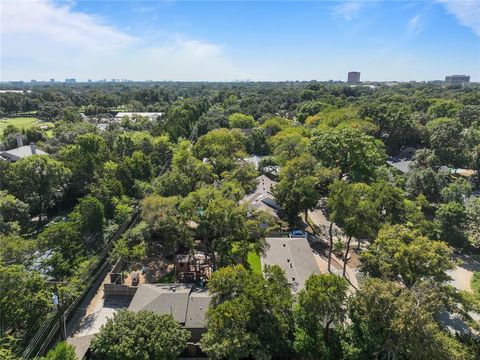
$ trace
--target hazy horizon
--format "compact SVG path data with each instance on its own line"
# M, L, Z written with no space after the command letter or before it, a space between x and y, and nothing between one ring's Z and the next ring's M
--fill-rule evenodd
M1 0L1 68L0 81L24 81L75 78L79 81L107 79L130 79L136 81L270 81L346 81L348 71L361 71L361 81L426 81L443 80L447 75L470 74L472 83L480 81L480 4L478 0L457 1L453 0L415 1L336 1L328 2L260 1L191 2L187 1L55 1L45 0L17 1Z

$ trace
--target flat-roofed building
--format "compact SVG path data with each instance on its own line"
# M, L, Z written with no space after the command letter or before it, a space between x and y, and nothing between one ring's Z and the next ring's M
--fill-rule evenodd
M445 82L449 85L467 84L470 80L470 76L466 75L452 75L450 76L446 76L445 78Z

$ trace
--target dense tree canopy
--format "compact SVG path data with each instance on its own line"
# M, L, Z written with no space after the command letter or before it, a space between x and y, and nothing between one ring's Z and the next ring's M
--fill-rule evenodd
M171 315L159 315L153 312L147 311L133 312L122 310L117 313L112 319L109 319L99 332L92 340L91 347L94 359L111 360L150 360L177 359L181 352L186 348L186 344L189 337L188 331L181 328Z

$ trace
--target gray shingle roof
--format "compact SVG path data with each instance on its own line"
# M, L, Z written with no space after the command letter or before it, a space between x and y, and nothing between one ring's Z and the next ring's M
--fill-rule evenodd
M206 323L205 317L211 298L207 290L195 287L191 284L177 284L174 291L174 284L142 284L139 287L128 309L134 311L149 310L159 314L172 314L176 321L185 325L186 328L206 328Z
M173 284L142 284L139 287L128 309L132 311L149 310L159 314L171 314L178 323L185 324L186 320L187 306L192 285L188 284L177 284L174 288Z
M409 168L412 161L407 159L390 158L387 160L387 164L388 164L393 167L394 167L403 173L408 173L410 170L410 168Z
M202 328L206 327L206 313L208 309L211 299L210 295L206 289L196 289L192 290L189 298L185 328Z
M313 256L312 250L306 238L266 238L267 248L262 258L263 265L277 265L285 271L288 281L292 286L292 291L297 292L304 287L305 282L311 274L320 274L319 268Z
M32 151L32 147L31 145L28 145L20 147L14 149L2 152L0 152L0 155L5 158L11 161L16 161L23 158L33 155ZM35 148L35 154L38 155L49 155L43 151L42 151L37 148Z

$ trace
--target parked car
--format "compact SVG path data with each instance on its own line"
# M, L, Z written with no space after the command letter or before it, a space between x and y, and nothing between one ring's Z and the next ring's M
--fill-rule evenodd
M290 238L307 238L308 236L308 235L305 231L299 230L294 230L290 232L289 235Z

